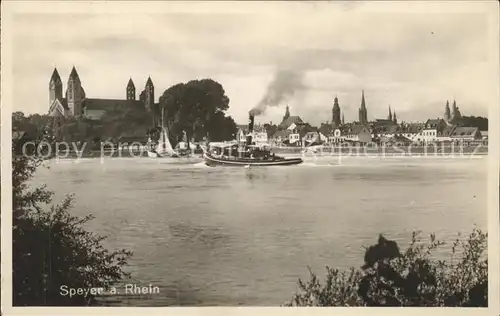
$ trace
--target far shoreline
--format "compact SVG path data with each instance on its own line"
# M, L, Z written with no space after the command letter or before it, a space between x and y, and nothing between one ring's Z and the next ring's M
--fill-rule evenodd
M429 157L447 157L451 158L456 157L488 156L488 147L481 148L469 147L454 151L445 149L441 151L433 150L427 150L424 148L404 148L402 147L397 150L390 148L344 148L341 150L328 151L324 150L305 152L303 148L271 148L272 152L279 155L290 155L299 156L307 158L334 157L385 157L389 158L404 157L412 157L416 158ZM131 158L146 158L154 160L176 159L174 160L203 159L202 154L196 153L187 158L149 158L146 152L124 150L120 151L102 151L96 150L91 152L78 153L74 151L60 153L59 156L54 155L49 159L67 159L69 160L82 158L89 159Z

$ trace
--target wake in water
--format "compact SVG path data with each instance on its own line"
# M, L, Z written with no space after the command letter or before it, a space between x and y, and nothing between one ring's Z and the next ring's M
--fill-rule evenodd
M198 168L206 168L211 169L214 167L207 166L204 161L200 162L199 162L192 165L193 167Z

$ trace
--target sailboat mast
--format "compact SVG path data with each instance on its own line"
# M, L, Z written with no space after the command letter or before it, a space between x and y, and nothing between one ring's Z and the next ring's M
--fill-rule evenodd
M164 128L164 107L162 107L161 112L161 127Z

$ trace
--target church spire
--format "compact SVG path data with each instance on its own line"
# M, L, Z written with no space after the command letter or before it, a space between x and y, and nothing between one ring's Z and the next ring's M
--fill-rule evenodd
M50 79L49 86L49 108L52 106L53 102L57 99L62 99L63 97L62 89L63 87L61 79L59 74L56 68L54 68L53 72Z
M126 99L129 100L135 100L136 98L136 91L135 86L131 78L130 78L127 85L126 90Z
M131 77L128 82L127 87L134 87L135 89L135 86Z
M289 118L290 116L289 106L287 104L285 114L283 120L285 120Z
M83 100L85 97L85 93L81 84L79 76L76 70L75 66L73 66L68 80L67 87L66 95L68 108L69 108L71 115L75 116L79 116L83 114L82 105Z
M389 104L388 120L392 121L393 117L392 119L392 114L390 105Z
M61 79L59 73L58 74L57 68L54 68L53 72L50 79L50 82L61 82Z
M144 93L143 97L145 108L149 111L154 111L154 99L155 101L154 92L154 86L150 76L149 75L143 93Z
M75 66L73 66L70 74L70 78L78 78L79 76L76 70Z
M364 90L362 90L362 95L361 106L359 110L359 123L361 124L365 124L368 122L367 119L367 112L366 105L365 101Z

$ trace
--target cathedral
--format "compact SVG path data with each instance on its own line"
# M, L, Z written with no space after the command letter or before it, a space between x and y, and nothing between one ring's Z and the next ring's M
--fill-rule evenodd
M113 115L130 111L136 111L139 113L150 114L152 118L153 127L158 125L158 114L159 104L154 102L154 86L150 76L147 80L144 90L140 93L139 100L136 99L136 90L132 79L129 80L126 89L126 94L124 99L110 99L88 98L87 97L75 67L73 67L69 76L67 83L67 88L63 98L63 85L57 69L54 70L50 79L49 88L49 115L55 117L84 117L95 120L101 119L104 115Z

